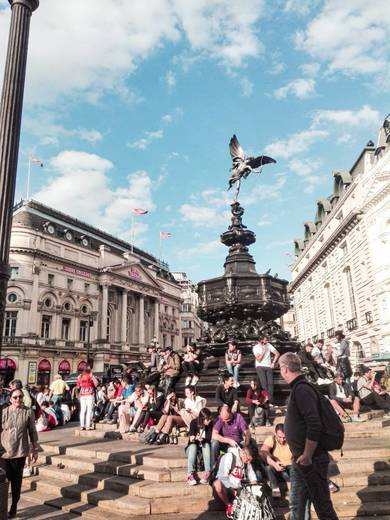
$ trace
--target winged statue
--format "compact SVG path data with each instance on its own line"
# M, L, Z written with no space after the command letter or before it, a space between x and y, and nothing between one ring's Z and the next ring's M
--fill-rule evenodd
M229 185L228 190L231 189L234 184L237 183L236 192L234 199L234 203L237 200L239 193L242 178L246 179L251 172L261 173L263 165L276 162L277 161L270 157L262 155L257 157L252 156L246 157L244 152L236 136L234 134L229 143L230 153L233 164L231 170L231 176L229 180Z

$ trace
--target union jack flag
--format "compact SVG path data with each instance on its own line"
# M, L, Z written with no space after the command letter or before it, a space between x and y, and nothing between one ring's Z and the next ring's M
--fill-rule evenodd
M133 215L137 216L144 215L148 213L148 210L143 209L139 208L132 208L131 211Z
M173 236L172 235L170 232L160 231L160 238L163 239L169 238Z
M35 157L30 157L30 161L32 164L36 164L40 166L41 167L45 166L44 165L43 163L39 158Z

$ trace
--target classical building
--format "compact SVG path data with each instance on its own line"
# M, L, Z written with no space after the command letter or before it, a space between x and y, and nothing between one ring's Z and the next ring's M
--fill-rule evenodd
M80 371L90 358L95 371L102 371L131 360L150 343L157 342L177 348L181 347L180 317L181 289L169 271L168 266L142 250L78 220L34 201L22 201L14 209L10 254L11 276L8 289L0 372L11 374L31 383L47 384L57 372L64 374Z
M180 317L181 321L182 345L184 347L189 344L194 342L201 337L204 326L203 321L197 316L198 300L198 295L196 291L196 286L188 278L186 273L182 272L171 272L176 281L181 286L181 296L182 300Z
M323 338L327 341L333 338L335 330L341 329L351 339L354 357L378 358L383 359L390 358L390 157L390 117L388 115L380 131L377 146L370 140L349 171L337 171L333 173L334 181L333 194L318 201L314 220L304 222L304 238L295 240L295 251L296 259L292 267L292 280L289 291L293 294L298 336L301 341Z

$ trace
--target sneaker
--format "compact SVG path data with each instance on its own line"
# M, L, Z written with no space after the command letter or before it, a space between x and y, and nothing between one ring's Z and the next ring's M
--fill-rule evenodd
M129 433L132 433L136 431L136 430L132 425L129 429Z
M192 377L191 384L192 386L196 386L197 382L198 384L199 378L199 377L195 375L195 376Z
M354 422L364 422L364 419L362 417L358 416L353 416L351 418L353 423Z
M200 484L208 484L208 480L209 478L210 472L204 472L202 478L200 480Z
M187 477L187 483L189 486L193 486L197 485L197 482L193 474L188 474Z
M281 496L281 492L279 488L277 487L273 488L272 489L272 497L275 498L280 498Z
M226 516L228 519L232 519L233 517L234 510L233 509L233 504L228 504L226 507Z

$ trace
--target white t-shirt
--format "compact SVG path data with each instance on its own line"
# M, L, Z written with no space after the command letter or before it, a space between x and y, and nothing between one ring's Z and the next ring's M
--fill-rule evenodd
M255 367L266 367L270 368L272 363L271 353L276 354L277 350L269 343L265 345L258 343L252 348L253 354L255 356L264 354L262 361L260 362L256 359L255 363Z

